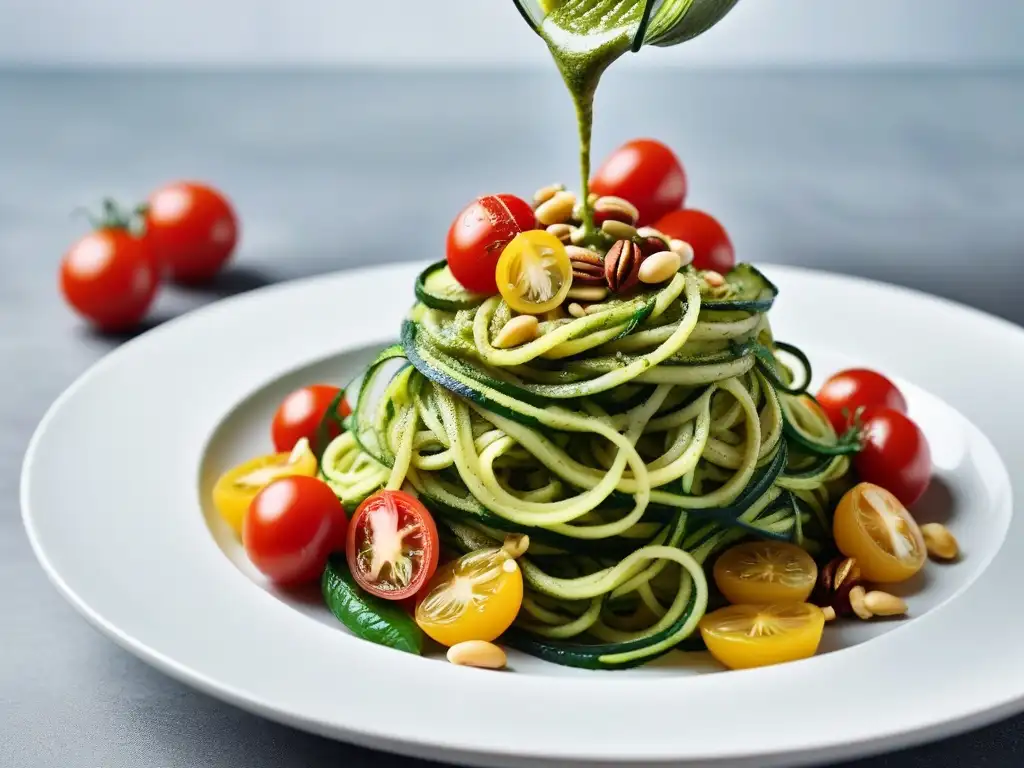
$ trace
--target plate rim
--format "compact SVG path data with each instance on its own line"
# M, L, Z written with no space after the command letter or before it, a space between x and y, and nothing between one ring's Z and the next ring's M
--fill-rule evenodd
M248 711L296 727L370 747L435 759L468 761L499 765L535 764L545 756L500 751L480 752L453 744L427 744L386 731L348 728L333 721L297 718L273 704L189 668L124 631L98 612L66 581L48 555L33 520L30 486L33 463L50 424L79 391L108 367L117 365L138 347L155 345L163 335L178 333L180 327L203 323L212 314L232 311L237 306L264 301L273 294L299 294L311 286L326 283L340 284L383 273L413 274L423 266L420 262L404 262L313 276L261 288L208 305L167 322L131 340L92 364L63 391L43 415L27 446L21 472L19 495L23 522L35 556L56 588L88 621L121 646L169 676ZM979 727L1024 709L1024 680L1016 695L996 700L984 709L949 714L947 718L908 730L899 727L861 739L842 743L808 743L804 748L776 753L759 751L735 752L723 757L712 755L645 757L636 765L697 760L721 761L722 765L766 764L784 760L788 764L869 754L927 741L940 734L950 735ZM763 264L764 269L801 279L824 280L860 285L864 289L890 291L973 316L977 320L995 324L1016 335L1024 349L1024 329L1004 319L957 302L913 289L865 278L784 265ZM564 766L567 760L623 764L628 758L601 759L601 755L581 753L577 756L549 758ZM339 354L356 345L340 345L327 355ZM981 573L968 589L978 586L988 572ZM282 371L267 374L276 377Z

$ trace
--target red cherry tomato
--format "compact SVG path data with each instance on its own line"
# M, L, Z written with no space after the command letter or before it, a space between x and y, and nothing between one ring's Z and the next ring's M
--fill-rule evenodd
M696 209L686 209L672 212L657 221L654 227L666 235L688 242L694 250L694 268L704 270L712 270L724 274L732 269L736 262L733 245L723 226L711 215Z
M636 139L619 147L602 164L590 180L590 191L602 195L612 195L624 198L636 206L639 212L638 226L650 225L666 214L681 207L687 194L687 177L680 161L670 148L658 141L650 139Z
M817 395L817 399L836 431L841 434L848 428L857 409L876 406L890 408L904 414L908 411L905 398L893 382L881 374L868 369L848 369L835 374L827 380Z
M290 452L299 440L305 437L313 448L321 450L327 446L317 446L317 430L327 410L341 390L337 387L326 385L310 385L292 392L282 401L273 418L271 431L275 450L279 452ZM334 439L342 430L333 420L328 423L328 439ZM338 414L342 419L350 414L351 410L346 400L343 398L338 408Z
M436 525L430 514L420 501L404 491L383 490L371 496L360 505L352 519L348 529L346 552L349 567L357 583L367 592L386 599L400 601L415 595L436 571L439 557L439 540Z
M157 265L145 241L120 228L101 228L79 240L65 255L61 267L60 277L61 289L67 301L77 312L105 331L125 330L137 324L146 313L158 289L159 277Z
M332 490L319 479L303 476L289 476L270 483L255 497L243 520L242 539L249 558L264 575L283 586L314 581L320 577L333 544L339 539L347 520L340 502Z
M446 256L450 270L458 282L469 291L494 295L497 291L495 272L498 260L507 244L518 234L536 228L536 220L532 207L526 201L509 194L482 196L468 205L453 221L447 236Z
M218 191L203 184L191 182L178 182L157 190L149 197L146 218L146 236L163 267L172 278L182 283L199 283L210 280L229 259L238 241L239 227L236 215L229 201Z
M905 506L910 506L920 498L928 487L931 477L931 455L927 440L920 428L909 418L899 411L883 407L866 408L862 415L864 448L854 459L854 466L861 480L878 485L889 491Z

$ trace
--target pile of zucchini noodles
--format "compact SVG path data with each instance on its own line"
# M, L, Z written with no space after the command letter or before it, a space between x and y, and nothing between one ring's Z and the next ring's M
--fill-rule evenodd
M644 663L686 642L707 608L709 592L705 569L713 554L747 536L791 541L813 552L830 545L832 507L844 484L855 442L837 434L805 391L811 371L800 350L773 340L767 314L778 290L756 269L742 264L727 275L725 286L712 288L698 271L686 267L661 288L603 303L585 317L544 320L537 339L511 349L494 348L493 338L513 314L500 297L460 296L442 262L426 270L417 283L418 301L403 326L401 342L383 351L360 379L354 411L321 457L321 472L349 510L379 488L404 489L418 496L436 517L445 544L456 554L499 545L509 532L529 534L531 547L520 561L527 589L519 619L502 641L551 661L590 668L622 668ZM779 352L804 369L799 381Z

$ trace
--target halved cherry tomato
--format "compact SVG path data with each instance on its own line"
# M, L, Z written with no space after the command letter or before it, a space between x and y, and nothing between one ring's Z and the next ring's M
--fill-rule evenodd
M292 450L255 458L227 471L216 481L212 493L213 504L221 516L235 532L241 535L244 516L256 495L272 481L289 475L315 476L317 471L317 462L306 440Z
M487 294L496 294L495 271L498 260L508 243L521 232L534 229L536 225L535 213L529 203L513 195L500 194L483 196L469 204L454 220L448 232L446 253L449 269L458 282L469 291Z
M737 545L725 551L715 562L713 573L716 584L726 599L732 604L784 604L805 602L810 595L817 580L818 571L815 562L805 550L798 546L784 542L756 541Z
M65 255L61 264L60 281L62 291L68 303L81 315L103 330L116 331L131 328L143 318L155 297L159 284L158 266L147 243L124 228L116 227L103 227L79 240Z
M825 619L822 609L804 602L784 605L735 605L726 607L705 615L699 623L701 634L710 653L729 669L744 669L782 663L814 656L822 637Z
M211 279L229 259L238 241L239 227L236 215L230 203L223 194L207 185L194 182L177 182L158 189L149 197L146 218L146 239L164 268L173 279L186 283L198 283Z
M927 439L919 427L906 415L890 408L871 407L864 410L861 415L863 449L854 457L854 466L861 479L881 486L891 492L906 506L912 505L924 494L931 480L931 455Z
M275 480L259 492L246 513L243 525L243 542L249 558L262 573L279 584L288 585L303 583L319 579L341 527L347 523L341 503L329 486L314 477L294 476Z
M687 191L687 178L682 165L671 149L661 142L651 139L635 139L617 148L602 164L590 180L590 191L599 195L611 195L623 198L635 205L639 212L638 226L650 225L666 214L683 206Z
M926 546L919 527L904 505L888 490L867 482L862 482L846 493L836 508L833 525L833 534L837 546L843 554L856 559L865 580L886 583L901 582L916 574L924 564L927 556Z
M305 438L314 446L318 437L317 430L328 408L341 391L338 387L317 384L304 387L287 395L272 418L272 440L277 451L290 451L300 439ZM328 423L327 438L332 439L340 434L340 428L334 419ZM344 418L352 412L347 402L343 397L337 409L339 418ZM317 446L321 451L325 446Z
M523 582L522 573L516 561L503 549L488 549L472 552L441 567L426 587L416 610L416 621L426 634L441 644L449 647L458 643L471 640L493 641L510 627L518 614L523 600Z
M682 240L690 244L694 252L693 267L700 270L713 270L723 274L728 272L735 266L736 260L733 245L726 231L719 221L708 213L695 209L686 209L672 212L657 221L654 228L671 237Z
M366 499L358 508L348 529L346 552L349 567L357 583L367 592L389 600L400 601L415 594L436 572L439 555L439 538L435 522L428 511L418 499L406 492L395 490L383 490Z
M856 413L857 409L877 406L890 408L905 414L907 410L906 400L895 384L882 374L868 369L848 369L835 374L828 379L817 394L817 401L825 412L837 433L841 434L849 428Z
M517 312L528 314L541 314L557 307L563 302L572 284L572 267L566 248L554 235L542 230L534 230L517 235L504 250L498 262L496 273L498 289L508 305Z

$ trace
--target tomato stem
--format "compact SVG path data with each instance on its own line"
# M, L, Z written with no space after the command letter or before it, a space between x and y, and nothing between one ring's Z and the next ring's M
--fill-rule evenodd
M124 209L112 198L103 198L102 205L102 213L98 216L82 205L73 211L73 215L84 215L92 228L97 231L108 230L119 230L128 232L137 237L141 237L145 229L145 216L148 211L148 204L142 203L129 210Z

